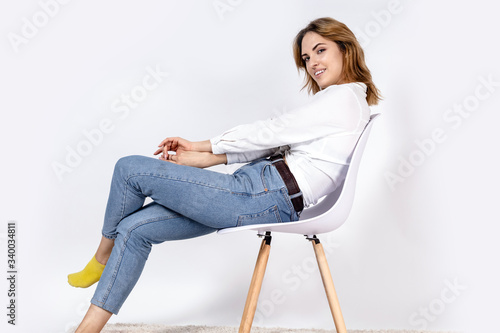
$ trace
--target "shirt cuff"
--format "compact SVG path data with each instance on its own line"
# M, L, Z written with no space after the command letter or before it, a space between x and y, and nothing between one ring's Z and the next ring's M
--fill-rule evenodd
M217 143L220 142L220 137L222 136L218 136L211 139L210 140L212 151L213 154L223 154L224 152L221 148L217 146Z
M237 153L226 153L227 162L226 164L228 165L237 163L241 163L239 157Z

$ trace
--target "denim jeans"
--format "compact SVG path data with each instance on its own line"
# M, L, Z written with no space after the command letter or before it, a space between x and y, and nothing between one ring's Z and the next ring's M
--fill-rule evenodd
M116 163L107 204L102 232L102 236L115 240L113 249L90 303L116 314L139 279L153 244L158 244L165 241L192 238L211 233L218 229L260 223L280 223L298 220L283 180L271 161L264 159L257 160L243 166L230 175L203 169L180 165L145 156L128 156L121 159ZM143 206L146 197L150 197L154 201Z

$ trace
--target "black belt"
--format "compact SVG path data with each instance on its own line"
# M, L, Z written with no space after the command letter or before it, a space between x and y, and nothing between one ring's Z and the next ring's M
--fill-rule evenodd
M287 164L285 162L282 155L275 155L270 157L270 161L272 161L277 170L281 176L287 188L289 196L291 197L291 201L297 214L301 213L304 207L303 196L297 183Z

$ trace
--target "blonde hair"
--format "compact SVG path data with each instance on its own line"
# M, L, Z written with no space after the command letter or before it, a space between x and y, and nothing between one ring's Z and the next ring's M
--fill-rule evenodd
M305 78L305 83L302 89L307 88L309 93L315 94L322 89L308 73L306 69L306 65L302 57L302 41L307 32L314 32L336 43L344 56L343 68L344 82L348 83L353 82L364 82L367 86L367 95L366 99L369 105L376 105L381 98L380 92L373 83L371 74L365 62L363 50L352 31L343 23L328 17L320 18L310 22L307 26L298 33L293 42L293 51L295 63L299 71L302 70L306 73Z

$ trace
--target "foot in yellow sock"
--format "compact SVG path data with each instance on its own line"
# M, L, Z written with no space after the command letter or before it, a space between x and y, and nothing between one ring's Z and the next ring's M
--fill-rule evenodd
M68 283L72 286L77 287L86 288L92 285L97 282L100 278L105 267L106 266L98 262L94 256L91 260L82 271L68 275Z

